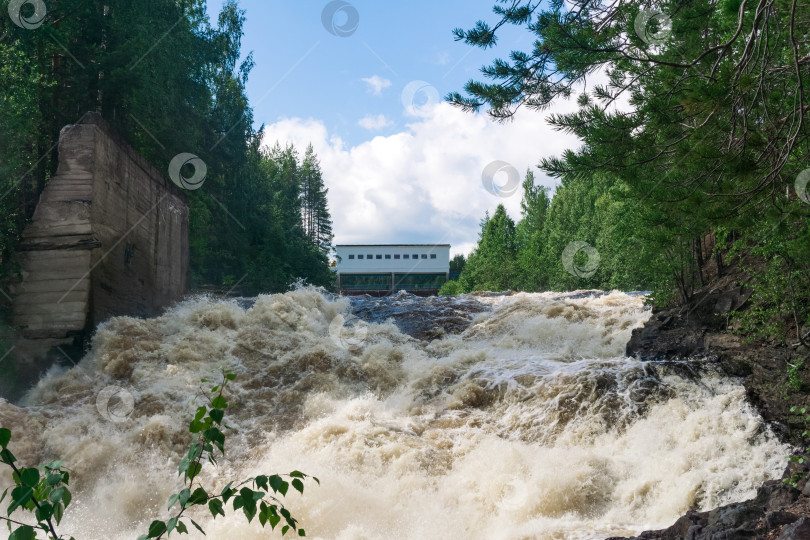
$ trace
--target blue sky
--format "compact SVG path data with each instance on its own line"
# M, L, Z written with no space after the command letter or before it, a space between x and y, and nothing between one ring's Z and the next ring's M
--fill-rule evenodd
M515 47L526 49L532 42L529 32L510 28L495 51L485 51L454 41L451 31L456 27L470 28L480 17L495 20L491 10L495 0L455 0L392 2L383 0L351 2L360 18L356 30L351 36L341 37L330 34L322 25L321 14L328 2L319 0L284 2L273 0L240 0L239 5L247 14L242 50L246 52L253 51L256 66L251 74L248 89L257 124L270 123L281 117L314 117L322 120L332 132L355 144L370 138L369 131L359 126L358 120L367 115L383 114L396 123L386 131L396 131L405 121L400 93L410 81L424 80L436 88L441 98L451 91L461 90L466 81L477 76L482 65ZM376 74L391 83L379 97L368 93L368 84L361 81ZM208 0L208 9L213 23L224 2L220 0ZM337 12L334 17L338 26L347 20L347 13Z
M455 253L473 248L480 218L502 201L515 219L519 216L519 193L507 198L494 196L482 187L482 170L495 159L508 163L523 175L527 167L533 167L542 155L559 152L577 141L549 131L541 114L526 111L514 124L498 125L479 115L463 113L439 101L450 91L461 90L468 79L478 78L480 67L515 48L526 50L532 45L531 35L524 29L510 28L501 35L499 46L486 52L454 41L451 31L455 27L470 28L478 19L495 20L491 11L494 0L455 0L398 2L351 0L330 19L339 31L356 13L358 25L344 37L331 34L321 20L328 1L281 2L274 0L240 0L247 17L242 45L243 52L253 51L255 63L247 88L257 126L266 125L265 144L292 142L301 148L311 141L321 159L335 227L335 243L449 242ZM213 23L222 6L222 0L209 0L208 9ZM507 173L502 171L496 182L507 182ZM541 182L552 186L551 180L540 176Z

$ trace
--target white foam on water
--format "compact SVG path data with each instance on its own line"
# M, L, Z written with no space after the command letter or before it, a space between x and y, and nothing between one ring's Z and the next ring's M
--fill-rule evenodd
M632 331L649 317L641 297L616 292L579 298L550 292L478 299L493 309L477 316L467 332L427 343L403 335L393 323L371 324L363 346L347 349L329 337L329 322L350 309L347 299L331 300L306 287L286 294L260 296L247 311L232 302L195 297L156 319L115 318L98 328L91 351L74 370L53 370L30 392L21 408L0 401L0 424L12 429L14 454L28 464L60 458L72 469L73 502L60 529L82 540L132 538L144 533L152 519L168 517L164 502L182 487L175 470L191 439L187 429L201 378L222 365L239 373L229 397L227 454L219 469L204 467L203 482L220 488L232 479L298 469L321 478L321 487L309 481L303 496L290 492L285 502L311 537L350 540L388 538L600 538L668 526L689 508L702 510L752 497L760 483L780 475L789 449L779 442L745 400L743 387L710 372L692 376L687 365L654 366L621 356ZM212 538L266 538L270 533L231 510L224 519L191 513ZM108 385L120 386L133 395L135 408L125 422L108 421L99 413L96 396ZM4 470L0 490L11 482Z

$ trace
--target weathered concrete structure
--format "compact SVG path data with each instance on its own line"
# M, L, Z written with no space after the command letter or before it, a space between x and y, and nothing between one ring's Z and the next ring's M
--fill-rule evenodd
M114 315L150 316L177 299L185 292L188 266L188 205L185 195L110 129L100 116L90 112L80 124L65 127L60 135L58 171L45 187L31 222L24 230L21 248L23 252L22 281L14 290L13 319L20 341L17 347L24 360L42 356L55 346L70 346L88 335L97 324Z

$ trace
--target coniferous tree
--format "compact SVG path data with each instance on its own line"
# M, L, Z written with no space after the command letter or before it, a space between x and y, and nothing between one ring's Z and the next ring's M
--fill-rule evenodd
M522 218L517 225L518 257L519 277L517 287L523 290L541 290L545 287L544 272L542 265L542 249L544 241L544 226L550 203L546 187L535 185L535 179L532 171L528 169L523 184L523 197L521 203Z
M188 193L190 209L191 284L248 293L285 290L297 277L324 286L331 282L326 256L306 240L301 221L299 164L295 149L289 148L276 154L261 150L261 132L255 131L245 88L253 63L251 54L243 55L241 44L245 15L234 0L226 0L215 25L209 21L204 0L147 0L135 3L128 0L63 0L47 3L47 17L38 29L23 29L13 24L10 17L0 17L0 35L7 35L0 47L0 137L0 185L8 195L2 199L4 221L0 225L0 255L4 263L9 262L24 223L57 165L56 145L62 126L80 121L86 111L96 111L141 154L163 171L177 153L191 152L206 162L208 174L202 188ZM326 192L321 183L315 214L317 239L324 247L331 242L331 224L326 202ZM0 278L13 279L11 266L2 269Z
M497 291L504 290L514 287L517 274L517 239L514 221L509 217L503 205L499 204L492 217L487 216L482 221L478 245L468 258L459 278L462 289L467 292L478 290L490 290Z
M331 216L328 209L327 190L324 184L319 162L311 144L307 147L301 167L301 195L302 217L305 232L311 244L317 247L325 253L331 251L332 235Z
M810 16L810 4L799 2L707 2L703 0L594 3L587 0L541 4L529 0L499 1L494 10L499 20L493 25L480 20L471 30L456 29L456 38L476 47L494 47L500 29L507 24L525 26L536 40L531 51L513 51L509 58L481 69L488 82L469 81L466 95L451 93L448 100L467 110L486 108L494 118L510 118L520 106L542 110L580 90L577 112L549 115L551 124L584 140L581 148L542 161L540 167L563 182L551 202L546 224L546 245L542 256L549 267L549 287L584 285L561 268L558 252L572 239L590 242L602 253L602 264L587 285L656 287L662 299L670 297L673 290L684 300L704 284L702 239L716 236L721 242L713 257L725 253L743 262L756 255L767 265L767 271L748 269L762 286L752 298L764 327L776 316L789 321L794 335L803 322L810 324L810 213L806 183L799 182L807 165L810 124L806 118L810 105L810 74L806 52L810 39L803 26ZM620 99L630 105L617 110L610 107ZM597 74L604 79L588 85Z
M449 261L449 272L452 274L460 274L462 271L466 263L466 257L462 254L457 254Z

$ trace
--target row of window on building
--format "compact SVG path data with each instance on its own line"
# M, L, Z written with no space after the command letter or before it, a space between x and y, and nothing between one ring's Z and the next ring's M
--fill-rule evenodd
M372 254L367 254L365 257L367 259L392 259L392 255L390 254L377 254L376 257ZM408 258L416 259L420 258L420 254L413 254L412 256L408 254L403 254L401 259L410 259ZM359 259L365 259L363 254L357 254L356 258L354 254L349 254L348 257L350 260ZM436 259L438 255L434 254L429 254L429 259ZM428 254L421 254L421 260L422 259L428 259ZM393 257L396 260L400 259L400 254L394 254Z

